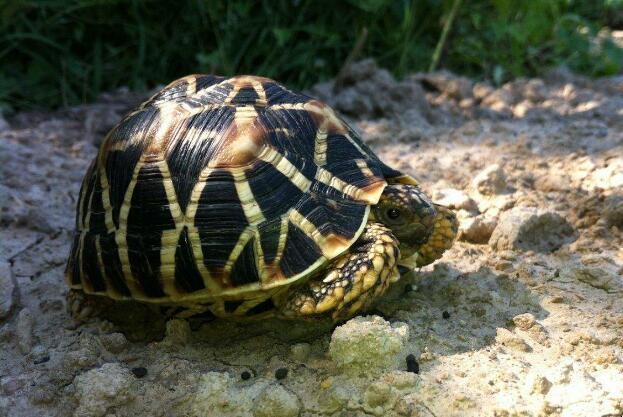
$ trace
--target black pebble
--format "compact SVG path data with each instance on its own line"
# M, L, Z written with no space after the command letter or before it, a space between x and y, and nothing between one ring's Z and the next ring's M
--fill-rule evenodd
M450 313L447 311L443 311L442 315L443 319L449 319L450 317Z
M134 367L136 368L132 368L131 371L134 375L135 377L140 378L144 377L147 373L147 369L144 367Z
M414 355L410 354L406 357L407 371L419 374L419 365Z
M249 380L251 377L251 373L247 371L243 371L241 374L241 379L244 380Z
M50 360L50 356L48 355L44 355L46 356L43 356L34 360L34 364L40 364L48 362Z
M275 378L279 380L286 378L288 374L288 369L284 368L280 368L275 371Z

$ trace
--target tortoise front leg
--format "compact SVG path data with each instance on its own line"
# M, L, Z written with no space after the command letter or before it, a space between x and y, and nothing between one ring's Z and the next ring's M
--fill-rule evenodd
M320 315L326 315L337 321L348 318L366 309L385 292L390 283L397 281L399 277L397 262L399 258L398 242L389 229L380 223L368 223L361 236L350 249L335 260L329 268L327 273L311 280L302 285L292 289L279 309L284 316L291 317L310 317Z

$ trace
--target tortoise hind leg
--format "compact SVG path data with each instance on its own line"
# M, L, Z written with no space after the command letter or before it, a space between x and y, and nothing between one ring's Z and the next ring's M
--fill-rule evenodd
M397 281L399 277L397 262L399 258L398 242L389 229L380 223L368 223L362 234L349 251L343 254L333 261L326 274L310 280L304 284L292 289L279 309L282 314L287 317L311 317L321 315L328 315L334 320L346 319L366 309L385 292L390 283Z

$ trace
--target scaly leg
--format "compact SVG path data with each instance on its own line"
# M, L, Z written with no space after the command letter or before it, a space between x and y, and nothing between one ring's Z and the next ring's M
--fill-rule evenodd
M279 309L284 316L291 317L310 317L320 315L326 315L332 317L335 321L348 318L366 309L383 294L391 283L399 279L397 264L400 255L396 238L392 234L390 229L379 223L369 223L362 234L349 251L334 260L327 273L292 289Z

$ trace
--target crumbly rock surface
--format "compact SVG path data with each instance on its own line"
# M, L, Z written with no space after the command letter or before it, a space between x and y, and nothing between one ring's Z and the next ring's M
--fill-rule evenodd
M67 312L63 270L70 248L79 183L96 150L93 143L102 139L86 126L84 120L115 120L144 99L122 91L103 96L98 103L50 113L25 113L7 117L8 127L0 131L0 264L9 266L10 274L3 272L4 288L14 287L13 298L0 297L5 307L0 320L0 415L23 417L108 416L234 416L275 415L308 417L363 416L558 416L563 417L618 416L623 413L623 279L621 204L623 184L623 80L619 77L591 80L557 72L545 79L518 80L497 88L442 72L415 75L398 82L368 61L359 64L350 84L336 93L329 84L318 85L311 92L344 114L383 161L399 170L417 175L425 191L452 189L463 191L475 203L457 209L462 223L473 217L498 222L516 207L557 214L540 223L548 228L539 230L527 217L522 229L500 228L497 241L517 243L494 246L484 238L460 240L436 263L406 276L391 286L372 314L390 324L409 327L395 362L379 365L374 376L342 371L328 354L332 338L340 336L331 323L264 320L247 323L218 320L166 324L166 320L127 304L119 308L114 322L100 317L83 322L74 321ZM495 163L504 174L505 186L485 195L472 186L475 175ZM521 243L517 239L552 230L545 248L531 240ZM405 357L412 354L419 363L419 374L408 372ZM343 349L361 339L362 332L347 334ZM276 381L275 370L288 369L287 377ZM131 371L143 367L148 372L139 379Z

